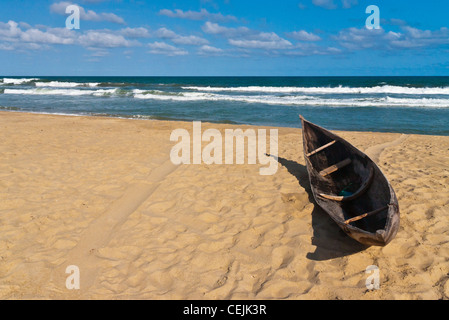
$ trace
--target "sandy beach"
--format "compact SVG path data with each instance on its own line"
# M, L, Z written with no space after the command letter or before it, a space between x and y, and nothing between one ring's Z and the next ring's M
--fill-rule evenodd
M366 152L382 169L397 194L401 213L401 226L395 239L385 247L364 247L345 235L323 210L313 203L303 155L301 129L288 128L279 128L279 167L276 174L267 177L259 174L260 165L173 165L168 157L175 142L170 141L170 133L177 128L192 129L192 122L178 122L0 112L0 299L449 299L449 136L402 135L397 133L336 132L355 146ZM371 264L379 267L381 288L369 291L364 284L368 276L365 271ZM67 290L68 265L79 266L81 286L79 290ZM203 129L251 128L224 124L203 123Z

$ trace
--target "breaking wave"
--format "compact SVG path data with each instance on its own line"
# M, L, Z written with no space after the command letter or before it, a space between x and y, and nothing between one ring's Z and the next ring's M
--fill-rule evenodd
M27 83L30 83L34 81L41 80L38 78L3 78L1 82L0 83L8 85L19 85Z
M38 87L54 87L58 88L58 87L62 88L79 87L95 87L99 85L99 83L86 83L68 82L51 81L49 82L35 82L35 86Z
M440 93L440 96L415 96L405 95L397 96L386 95L380 96L372 95L358 96L316 95L317 91L312 93L300 91L305 88L294 88L298 92L280 92L281 88L276 88L278 94L271 93L267 94L251 92L244 94L243 90L261 87L246 87L237 93L216 92L212 90L196 91L170 91L115 88L96 89L93 82L88 87L76 88L83 84L73 82L55 83L51 82L45 86L36 83L37 87L23 88L17 88L5 87L0 90L0 94L29 95L70 96L82 96L132 98L143 100L176 101L184 102L195 101L225 101L274 105L313 106L348 107L396 107L449 108L449 98ZM345 90L358 88L340 88ZM431 91L427 88L427 95ZM318 88L322 91L327 88ZM274 87L262 87L266 89ZM225 88L231 90L237 88ZM419 90L426 90L424 87ZM315 88L306 88L310 90Z
M384 86L366 87L346 87L342 86L334 87L277 87L257 86L235 87L217 87L207 86L203 87L195 86L184 86L183 89L190 90L212 92L243 92L276 93L298 93L321 94L394 94L417 95L449 95L449 87L425 87L421 88L417 87L409 87L385 85Z

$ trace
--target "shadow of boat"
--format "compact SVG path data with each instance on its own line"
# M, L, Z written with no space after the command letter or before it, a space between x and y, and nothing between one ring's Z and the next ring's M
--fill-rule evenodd
M296 178L300 186L308 193L309 201L315 205L312 214L312 226L313 230L312 245L316 246L316 250L312 253L308 253L306 257L311 260L320 261L332 259L351 255L363 251L369 247L362 244L353 239L345 234L323 209L316 204L310 185L307 169L306 166L293 161L278 156L278 162L284 167Z

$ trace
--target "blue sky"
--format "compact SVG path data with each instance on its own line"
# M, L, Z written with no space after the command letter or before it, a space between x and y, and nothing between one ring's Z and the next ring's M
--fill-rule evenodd
M416 0L373 1L359 0L284 0L280 1L226 0L170 1L80 0L76 2L62 1L1 0L0 5L0 74L10 76L63 75L172 76L266 76L393 75L449 75L449 2L445 0L420 1ZM76 3L81 13L80 30L66 29L66 6ZM364 26L368 15L365 11L368 5L377 5L380 10L380 30L369 30Z

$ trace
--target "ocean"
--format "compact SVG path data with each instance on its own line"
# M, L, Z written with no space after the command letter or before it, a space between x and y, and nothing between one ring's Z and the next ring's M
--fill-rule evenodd
M439 135L449 135L449 77L12 77L2 76L0 80L0 110L41 113L117 117L137 119L152 119L214 122L221 123L289 127L300 127L299 114L303 115L306 119L332 130L394 132Z

